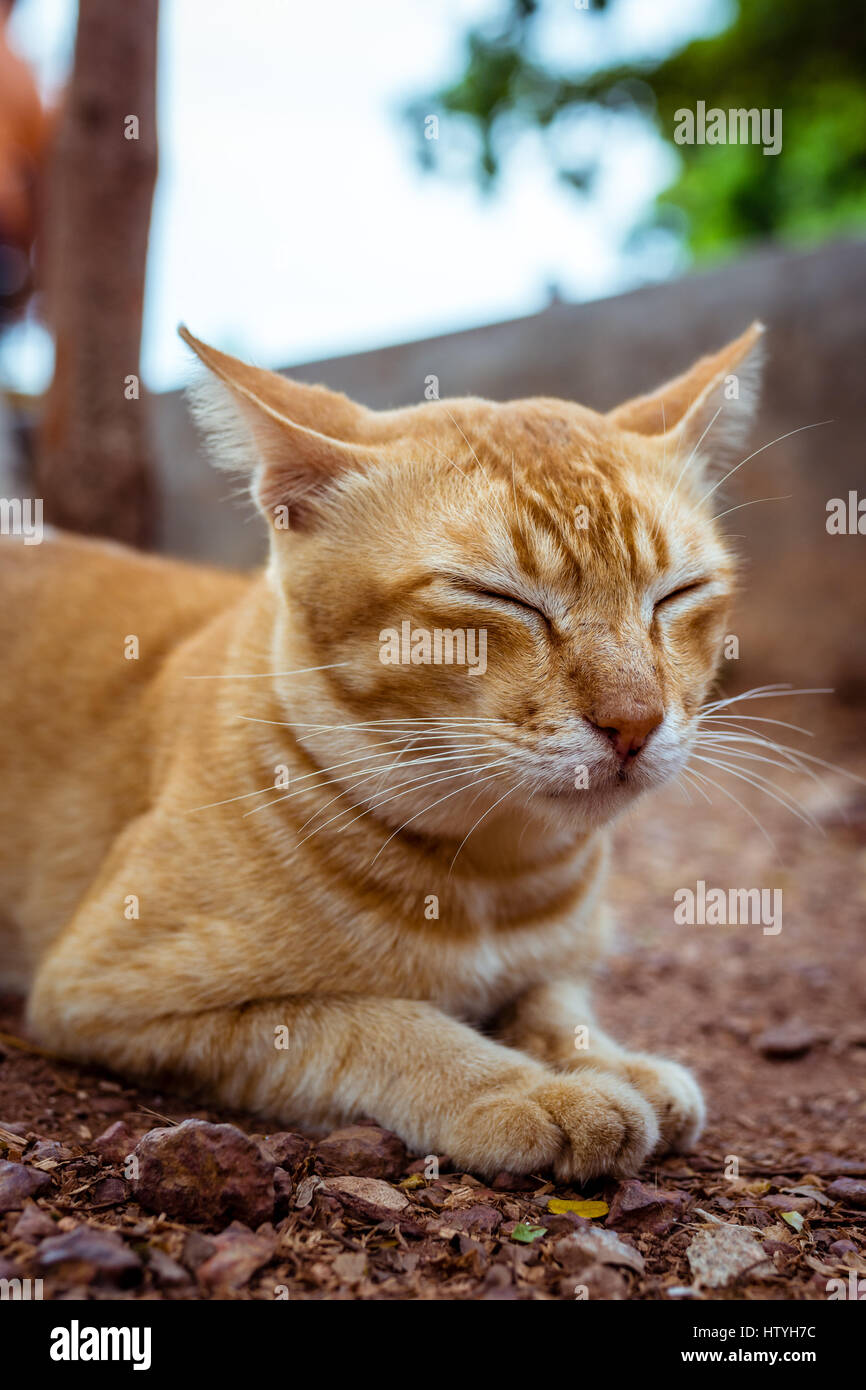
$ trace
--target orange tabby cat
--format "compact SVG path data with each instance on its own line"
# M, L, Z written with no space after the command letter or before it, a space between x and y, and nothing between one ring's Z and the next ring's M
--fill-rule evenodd
M32 1034L61 1054L142 1077L178 1078L221 1102L315 1128L367 1115L398 1132L415 1151L444 1153L477 1172L554 1170L561 1179L634 1171L653 1151L692 1144L704 1118L699 1087L679 1064L622 1049L592 1022L586 987L604 940L603 890L610 822L639 795L680 772L717 664L733 583L733 560L714 522L708 464L741 443L751 411L760 325L661 390L604 414L550 398L499 404L464 398L376 414L336 394L250 367L183 335L212 374L197 407L230 465L246 468L270 533L270 565L250 580L67 537L1 544L2 610L0 937L5 979L29 987Z

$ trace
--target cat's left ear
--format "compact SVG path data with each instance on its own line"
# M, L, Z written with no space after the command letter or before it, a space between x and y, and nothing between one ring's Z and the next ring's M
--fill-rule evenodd
M650 394L632 399L608 413L607 418L620 429L657 439L672 465L694 453L717 464L725 464L745 443L757 406L763 355L764 326L756 320L742 335L716 353L701 358L686 372Z

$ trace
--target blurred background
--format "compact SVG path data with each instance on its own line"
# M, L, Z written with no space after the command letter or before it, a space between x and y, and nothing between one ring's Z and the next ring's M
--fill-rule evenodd
M227 565L252 566L263 556L264 533L204 459L180 393L190 365L175 330L179 319L223 349L386 407L421 399L430 374L443 394L566 395L603 410L677 372L760 316L770 328L766 395L751 446L762 451L731 479L727 506L778 498L730 514L744 561L744 587L734 627L740 650L731 678L737 688L767 680L834 686L848 703L866 695L864 537L827 533L827 501L865 488L861 409L866 334L866 9L852 0L439 0L379 0L365 8L340 0L319 8L277 0L141 0L129 7L103 0L0 0L0 494L43 497L46 522ZM675 143L675 112L698 106L781 111L783 147Z

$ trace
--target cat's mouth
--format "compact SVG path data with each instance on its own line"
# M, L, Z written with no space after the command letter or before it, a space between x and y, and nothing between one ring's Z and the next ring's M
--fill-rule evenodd
M595 816L606 812L663 784L678 771L680 759L670 751L663 758L641 755L612 765L608 763L596 763L588 767L583 765L570 769L567 776L553 777L539 788L544 798L570 808L578 808L582 803Z

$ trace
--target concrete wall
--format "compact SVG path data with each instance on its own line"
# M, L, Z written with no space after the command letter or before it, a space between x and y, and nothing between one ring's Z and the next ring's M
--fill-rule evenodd
M730 679L733 687L785 679L801 685L835 685L845 699L866 695L866 535L830 536L826 529L826 500L857 488L866 497L863 438L866 350L866 243L838 243L808 252L764 251L706 273L585 305L555 304L536 316L408 344L286 369L298 379L327 384L377 408L422 400L426 375L437 375L442 395L478 394L496 399L537 394L571 397L601 410L652 387L739 332L756 316L769 328L764 400L751 445L755 448L801 426L828 419L833 423L786 438L753 459L730 481L727 504L792 493L792 500L749 507L729 518L744 559L744 585L733 629L740 638L740 660ZM178 393L159 397L155 416L165 495L163 545L170 552L242 566L256 563L262 554L263 529L247 504L232 499L233 481L208 469Z

